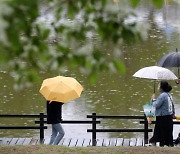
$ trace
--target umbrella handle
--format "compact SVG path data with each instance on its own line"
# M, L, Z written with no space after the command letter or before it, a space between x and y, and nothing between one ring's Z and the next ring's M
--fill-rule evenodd
M175 81L176 84L179 84L180 82L179 70L179 66L178 68L178 80Z
M154 82L154 93L155 93L156 81L155 79Z

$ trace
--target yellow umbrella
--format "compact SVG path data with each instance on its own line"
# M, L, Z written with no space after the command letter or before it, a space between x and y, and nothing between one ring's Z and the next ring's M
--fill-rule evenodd
M77 98L80 97L81 93L83 89L83 88L79 82L75 79L71 77L70 77L56 76L58 77L49 78L44 80L39 91L45 98L46 100L53 101L63 102L64 103Z

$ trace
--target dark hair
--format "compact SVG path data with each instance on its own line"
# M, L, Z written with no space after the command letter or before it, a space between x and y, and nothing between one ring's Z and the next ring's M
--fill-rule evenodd
M165 92L170 92L172 89L171 85L169 85L167 81L161 81L160 84L160 88Z

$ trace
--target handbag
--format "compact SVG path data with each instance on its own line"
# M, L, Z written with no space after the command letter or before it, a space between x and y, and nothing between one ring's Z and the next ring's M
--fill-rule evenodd
M146 116L147 117L154 117L155 115L155 109L152 105L147 103L148 104L143 105L143 109Z

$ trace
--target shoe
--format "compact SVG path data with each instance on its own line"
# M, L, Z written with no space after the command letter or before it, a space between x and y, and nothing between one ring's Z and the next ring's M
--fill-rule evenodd
M152 144L152 146L156 146L156 142L150 143Z
M180 137L176 137L178 138L174 141L175 146L176 145L180 143Z

